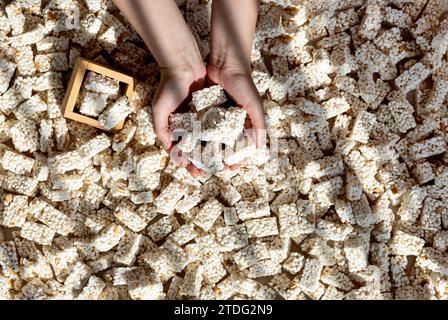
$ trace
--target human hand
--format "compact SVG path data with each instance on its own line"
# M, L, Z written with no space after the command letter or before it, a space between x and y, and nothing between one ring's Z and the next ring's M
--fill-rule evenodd
M176 148L173 144L172 134L169 129L169 117L178 107L188 101L192 92L203 88L205 81L206 70L196 41L180 11L175 0L136 0L132 1L124 0L113 0L117 6L145 42L161 69L161 81L153 103L153 114L156 134L166 151L172 155L172 160L177 163L185 158L177 156ZM192 175L199 175L201 172L190 164L185 164Z
M265 130L265 116L261 98L251 76L250 70L235 66L222 66L218 67L213 64L209 64L207 67L207 79L210 84L220 84L232 100L240 107L245 109L250 119L250 122L246 124L246 129L251 129L253 138L257 148L261 148L264 144Z
M161 80L153 102L153 117L156 134L164 149L170 154L176 153L176 157L172 157L172 160L176 160L177 164L185 166L192 176L196 177L204 174L203 171L197 168L183 158L176 146L173 146L173 136L170 130L169 119L171 114L189 101L192 93L203 88L205 84L206 70L205 65L201 64L193 67L181 67L173 69L167 68L162 68L161 73Z
M251 76L251 55L253 44L254 33L258 15L259 0L243 0L239 1L227 0L218 0L212 2L212 13L210 43L210 56L207 71L208 80L213 84L220 84L233 101L239 106L245 109L250 119L250 125L257 148L262 148L265 132L265 126L264 111L261 99Z

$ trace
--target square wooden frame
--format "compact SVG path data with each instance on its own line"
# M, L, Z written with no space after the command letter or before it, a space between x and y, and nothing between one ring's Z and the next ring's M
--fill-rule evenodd
M62 105L64 117L102 130L109 131L100 124L98 120L73 111L76 104L84 78L87 71L92 71L97 73L117 80L126 84L125 94L129 100L132 98L135 86L135 80L134 78L111 68L90 60L80 57L78 57L75 63L73 70ZM125 120L123 120L114 128L111 130L119 130L123 128Z

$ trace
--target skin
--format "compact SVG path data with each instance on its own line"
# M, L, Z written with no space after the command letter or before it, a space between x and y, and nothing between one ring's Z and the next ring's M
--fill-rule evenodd
M161 68L161 78L158 90L153 103L153 114L156 133L163 147L169 152L173 148L172 135L169 129L169 116L181 105L190 99L192 92L202 89L207 85L220 84L231 98L248 113L255 140L258 147L262 146L265 126L264 119L264 112L261 99L251 77L251 52L259 5L259 0L213 0L212 9L210 56L207 68L202 60L197 44L182 15L174 0L114 0L115 3L142 38ZM191 164L180 161L179 165L185 165L193 176L203 175L203 171L198 169ZM230 168L237 169L238 165Z

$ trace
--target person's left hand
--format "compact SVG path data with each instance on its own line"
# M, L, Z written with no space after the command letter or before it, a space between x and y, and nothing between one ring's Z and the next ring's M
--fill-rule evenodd
M157 135L164 149L171 155L175 155L172 159L176 164L185 166L192 176L197 177L205 173L190 163L179 154L180 150L173 144L173 136L170 130L169 119L171 114L175 112L179 107L187 102L193 92L204 88L205 82L205 66L200 65L193 68L181 68L173 70L169 69L162 69L161 74L161 79L158 90L155 96L153 106L153 113L155 129Z

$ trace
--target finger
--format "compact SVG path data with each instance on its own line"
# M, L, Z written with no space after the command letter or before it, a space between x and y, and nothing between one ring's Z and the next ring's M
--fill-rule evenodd
M172 146L172 136L171 132L169 128L169 117L171 113L168 107L160 104L158 101L153 107L153 116L155 131L164 149L169 153Z
M189 173L195 178L198 176L198 170L195 166L190 163L191 164L188 164L186 168Z
M180 150L177 145L175 145L171 148L170 153L170 159L177 165L182 167L186 167L189 163L188 156L188 154Z
M199 169L192 164L190 164L192 163L188 164L186 168L194 178L202 176L206 175L205 174L205 172L203 170Z
M206 176L206 172L204 170L197 168L198 172L199 172L199 176L204 177L202 176Z
M257 148L261 148L265 142L264 138L265 134L265 115L263 105L259 94L254 84L253 86L252 84L250 92L248 92L249 98L246 107L247 114L248 114L251 121L252 127L252 132Z
M224 166L223 170L220 171L225 171L229 170L231 171L235 171L241 168L243 164L237 163L239 164L235 164L228 166L230 165L224 164Z
M231 171L235 171L241 168L242 166L242 164L234 164L229 167Z
M266 136L265 124L264 111L260 101L260 103L254 104L247 106L246 110L249 117L251 121L253 138L255 141L257 148L261 148L265 143L265 134Z

